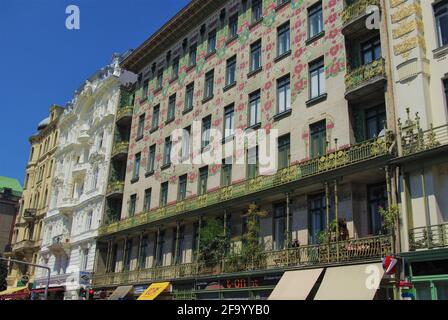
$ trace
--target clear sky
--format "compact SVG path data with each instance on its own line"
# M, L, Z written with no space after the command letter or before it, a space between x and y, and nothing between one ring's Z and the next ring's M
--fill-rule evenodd
M37 124L47 116L49 107L53 104L65 105L71 98L75 90L93 73L111 61L112 53L125 51L138 46L189 2L188 0L10 0L0 0L0 176L16 177L22 184L29 152L29 136L36 132ZM68 16L65 12L68 5L77 5L80 10L80 30L66 30L65 21Z

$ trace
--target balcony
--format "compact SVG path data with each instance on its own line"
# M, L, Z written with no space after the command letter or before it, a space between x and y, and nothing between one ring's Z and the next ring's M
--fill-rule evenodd
M23 220L25 220L27 222L32 222L36 219L37 211L36 209L25 209L22 216Z
M87 162L83 163L79 163L75 164L73 168L72 173L74 176L85 175L87 171L90 164Z
M124 185L125 185L124 181L110 181L107 188L107 197L113 197L122 196L124 191Z
M378 159L390 155L390 147L392 143L390 135L388 131L384 137L357 144L345 149L330 153L325 156L317 158L301 163L295 164L273 175L267 176L259 176L253 179L247 180L198 196L184 200L180 206L176 203L120 221L107 225L102 226L99 230L99 235L107 235L150 223L154 223L165 219L174 217L188 212L192 212L203 208L222 204L225 202L238 200L243 197L261 192L268 192L276 188L290 184L295 183L318 176L322 174L345 168L370 160Z
M351 100L359 98L364 97L379 90L384 91L384 85L386 78L385 59L380 59L376 60L369 64L363 65L354 69L349 70L345 78L346 90L345 96L347 100Z
M15 255L16 254L22 255L25 254L30 253L34 251L39 248L38 244L36 241L32 240L23 240L19 242L18 242L13 245L12 249Z
M135 109L131 106L126 106L118 109L116 117L116 123L119 124L130 122L132 119L133 113L133 109Z
M117 159L126 159L128 154L129 144L129 142L127 142L123 141L125 142L119 142L114 144L111 157Z
M84 144L88 143L90 139L89 130L87 129L82 129L78 138L78 140L80 144Z
M51 243L48 247L49 250L55 254L57 254L66 253L70 246L70 238L66 235L60 235L53 238Z
M413 251L421 249L431 249L448 247L448 223L445 224L433 225L427 227L423 227L415 228L410 230L409 235L410 250Z
M13 249L12 251L12 246L11 244L7 244L4 249L4 250L3 254L5 258L9 258L14 256Z
M341 15L342 21L343 23L342 32L345 36L354 34L359 32L363 30L367 30L365 22L368 15L366 11L369 6L375 6L380 7L381 5L380 0L353 0L351 1L346 1L348 4L343 11Z
M287 268L308 268L341 264L351 262L357 262L374 261L392 253L392 236L377 236L368 238L354 239L326 244L301 246L297 248L275 251L265 251L258 260L247 261L247 259L226 259L212 262L183 264L121 273L113 273L93 276L93 286L104 286L173 280L189 278L215 276L223 274L233 274L242 272L255 271L283 270Z

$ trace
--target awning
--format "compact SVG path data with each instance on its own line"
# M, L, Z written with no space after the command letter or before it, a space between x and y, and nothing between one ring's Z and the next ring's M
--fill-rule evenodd
M127 296L133 289L133 286L119 286L121 287L117 287L110 297L109 296L108 300L121 300Z
M21 287L17 288L11 288L4 291L0 292L0 300L6 300L18 298L26 298L28 297L30 293L28 288L26 287Z
M168 281L163 283L155 283L151 284L145 292L141 295L139 297L137 300L154 300L171 285Z
M322 268L318 269L314 269L304 270L285 272L283 276L268 299L269 300L306 300L307 297L321 274L323 270Z
M315 297L315 300L373 300L379 285L384 275L384 271L381 263L373 263L371 264L367 264L328 268L323 280Z
M53 292L58 292L65 291L65 287L51 287L49 288L48 289L48 293ZM32 292L35 293L41 294L45 293L45 289L33 289Z

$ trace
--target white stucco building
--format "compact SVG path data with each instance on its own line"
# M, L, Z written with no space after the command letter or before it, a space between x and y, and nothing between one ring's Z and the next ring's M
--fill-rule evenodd
M40 255L40 263L51 268L52 275L50 283L51 291L58 297L70 300L79 298L79 289L89 286L95 258L95 239L103 214L104 197L106 192L113 141L114 123L120 92L120 86L127 73L121 73L119 64L123 56L115 54L111 64L96 72L75 94L60 122L60 139L55 161L56 165L49 211L45 219L43 239ZM40 272L36 286L41 287L45 285L44 272Z

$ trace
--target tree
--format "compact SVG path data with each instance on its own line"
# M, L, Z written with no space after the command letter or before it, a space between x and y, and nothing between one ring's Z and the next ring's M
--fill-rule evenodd
M230 246L229 231L225 232L223 223L215 218L210 218L206 220L204 225L201 229L200 233L199 256L199 260L205 262L205 263L216 262L224 258Z
M6 279L8 274L8 268L6 262L2 260L0 260L0 292L6 290L7 288L7 283Z

